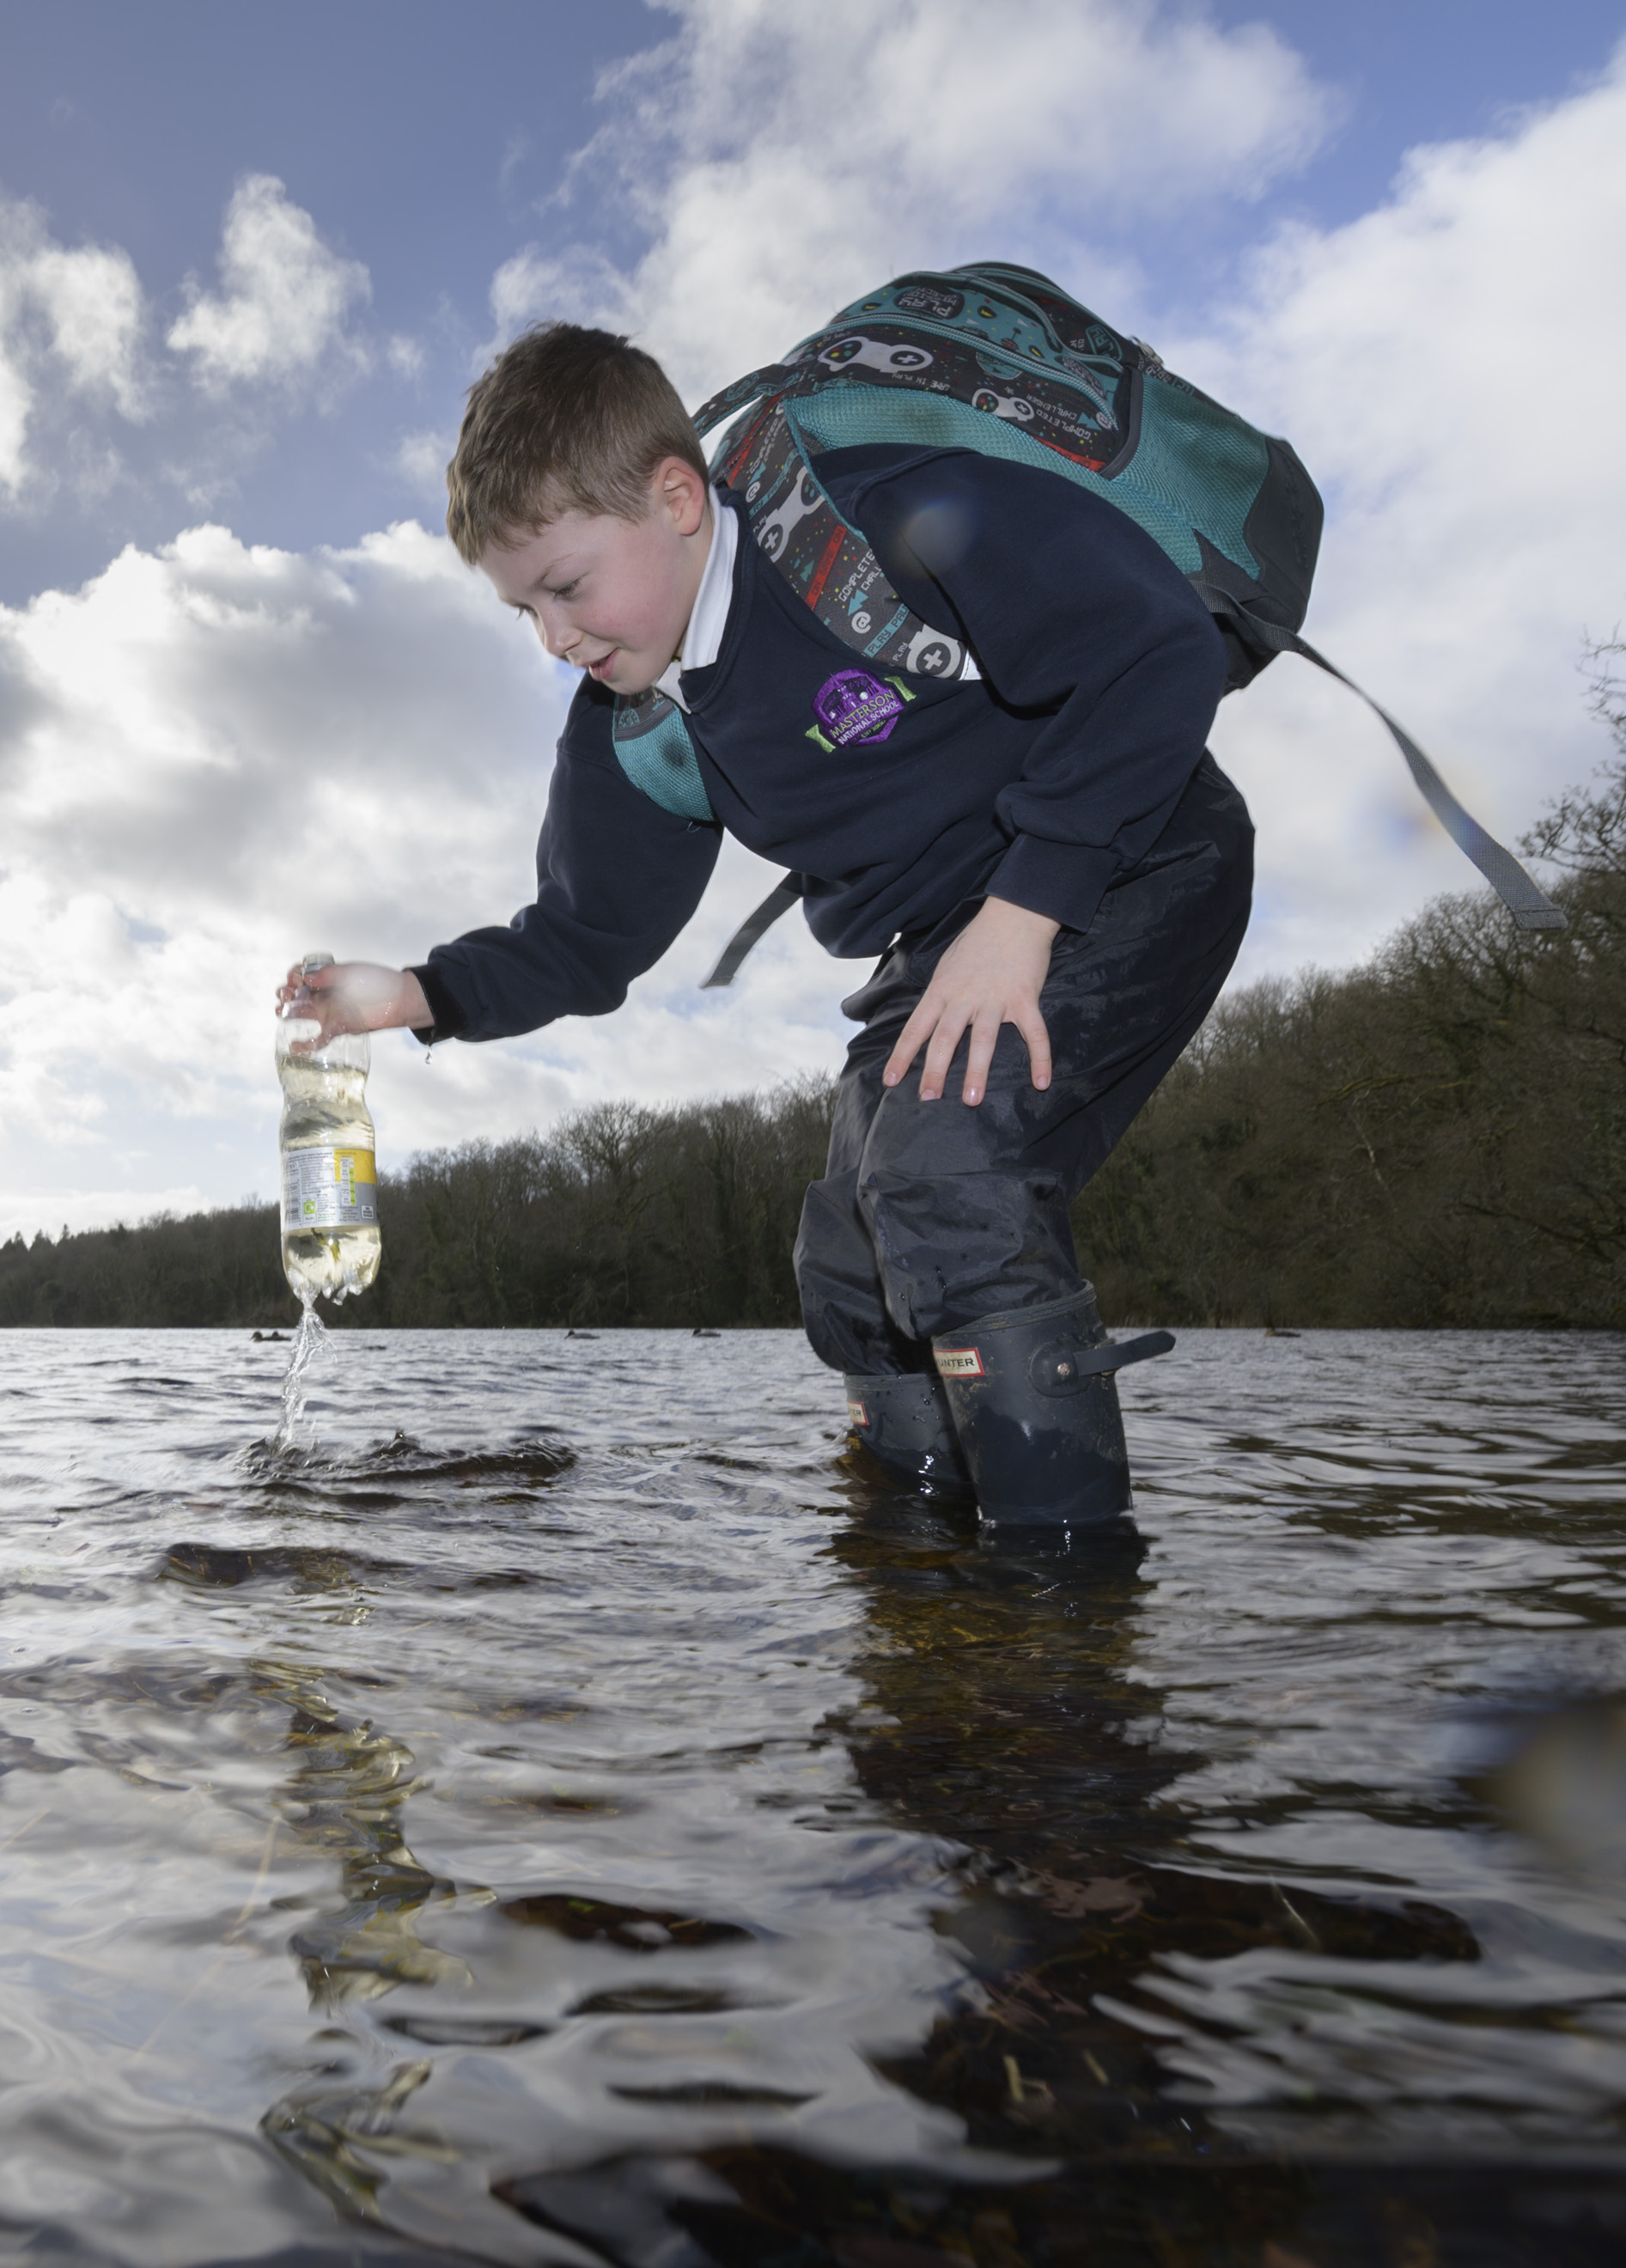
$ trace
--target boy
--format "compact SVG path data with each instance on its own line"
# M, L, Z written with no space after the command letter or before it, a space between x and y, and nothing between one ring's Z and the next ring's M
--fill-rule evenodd
M842 1011L861 1024L840 1084L827 1176L809 1190L795 1256L806 1330L818 1356L844 1374L854 1428L895 1477L970 1487L990 1520L1068 1526L1128 1506L1127 1462L1112 1377L1084 1359L1105 1336L1074 1258L1067 1209L1203 1021L1234 960L1248 917L1252 834L1244 803L1203 747L1226 674L1225 646L1200 599L1152 540L1112 505L1046 471L960 450L865 446L821 453L818 475L845 520L863 532L901 600L967 650L957 677L870 677L754 542L740 498L710 482L692 423L657 363L618 336L551 323L517 340L474 387L448 477L450 535L555 654L584 672L559 747L538 850L539 895L505 927L473 931L403 972L346 963L313 976L327 1030L408 1026L421 1040L489 1040L615 1008L695 913L725 829L802 879L806 920L833 954L881 958ZM615 705L656 687L681 710L714 821L680 818L635 787L614 753Z

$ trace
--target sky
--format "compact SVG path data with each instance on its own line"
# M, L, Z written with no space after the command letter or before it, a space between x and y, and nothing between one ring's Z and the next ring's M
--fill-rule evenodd
M0 0L0 1238L269 1195L276 1169L269 995L290 957L312 947L400 962L524 902L555 741L572 687L445 542L443 474L467 387L516 329L550 313L615 323L658 353L693 403L893 272L995 256L1041 268L1188 378L1298 447L1329 504L1307 634L1409 724L1476 814L1508 841L1608 753L1586 705L1584 644L1626 619L1626 468L1617 409L1626 331L1626 0L1384 0L1166 6L1146 0L827 0L816 12L757 0L604 0L585 11L539 0L287 0L276 10ZM732 845L697 918L617 1013L483 1048L378 1040L370 1092L386 1167L423 1147L508 1136L607 1096L652 1102L745 1088L839 1064L857 964L829 961L792 917L760 948L731 992L698 992L705 966L773 876ZM1475 880L1416 799L1383 731L1351 696L1288 659L1223 707L1213 741L1259 826L1257 910L1235 981L1355 962L1436 894Z

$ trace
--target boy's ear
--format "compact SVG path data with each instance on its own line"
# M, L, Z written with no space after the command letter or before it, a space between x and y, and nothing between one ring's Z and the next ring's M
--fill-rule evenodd
M677 534L687 536L696 533L703 522L710 498L709 485L704 476L685 460L673 455L658 463L651 479L654 509L666 512Z

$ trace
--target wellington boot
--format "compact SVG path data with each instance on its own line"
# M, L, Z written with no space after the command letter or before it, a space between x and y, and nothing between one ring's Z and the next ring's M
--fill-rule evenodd
M1161 1331L1121 1344L1107 1342L1091 1285L1060 1300L987 1314L962 1330L940 1335L931 1343L983 1518L1000 1525L1064 1528L1106 1521L1129 1510L1131 1501L1128 1454L1113 1371L1169 1349L1174 1338Z
M948 1398L941 1380L932 1373L872 1375L846 1374L844 1381L851 1432L890 1478L908 1487L924 1487L970 1497L973 1486L951 1415Z

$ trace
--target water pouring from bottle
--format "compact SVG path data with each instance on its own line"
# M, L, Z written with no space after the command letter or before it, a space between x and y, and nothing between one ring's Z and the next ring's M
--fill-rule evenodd
M271 1444L274 1452L283 1454L299 1447L299 1427L304 1416L308 1373L315 1363L327 1354L327 1331L318 1314L313 1296L305 1299L300 1324L292 1344L282 1390L283 1416Z

